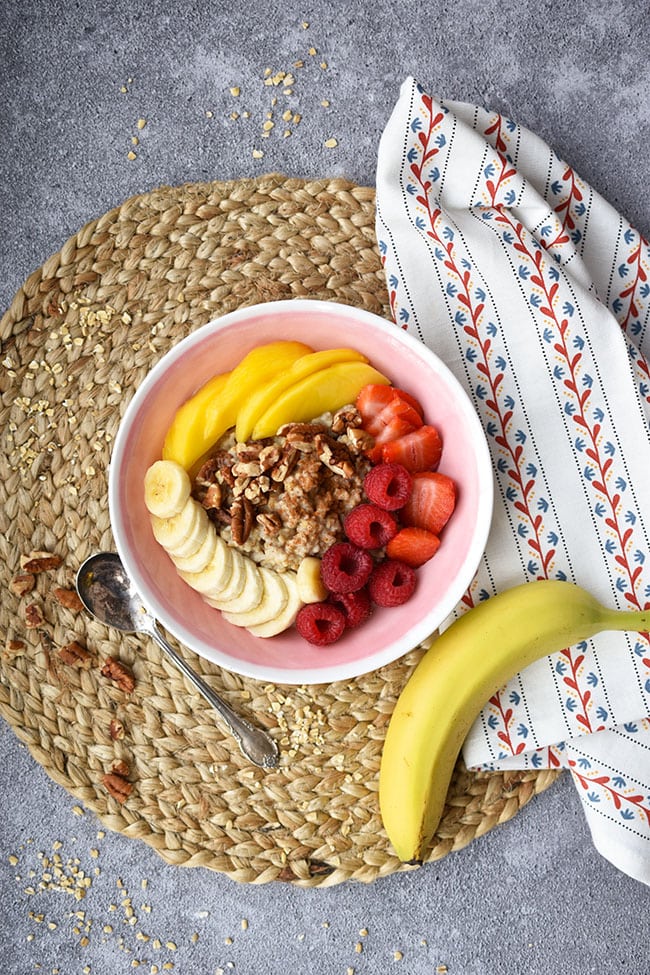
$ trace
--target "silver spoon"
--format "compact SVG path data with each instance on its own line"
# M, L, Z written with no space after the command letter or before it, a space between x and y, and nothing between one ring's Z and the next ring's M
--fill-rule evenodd
M76 579L76 589L85 607L96 619L123 632L148 634L203 696L220 714L244 755L256 765L267 768L274 767L278 764L278 749L276 743L264 732L254 727L234 712L194 671L163 637L156 621L146 608L130 580L118 555L114 553L99 553L86 560L79 568Z

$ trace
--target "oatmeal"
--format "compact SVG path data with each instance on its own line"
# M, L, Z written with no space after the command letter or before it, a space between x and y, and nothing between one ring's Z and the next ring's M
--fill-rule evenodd
M364 451L373 441L361 428L362 420L355 406L346 406L332 415L327 414L310 423L285 423L274 437L237 443L231 429L219 441L212 456L201 467L193 483L193 495L204 506L223 538L262 565L280 571L297 568L305 556L320 556L343 537L343 519L363 498L362 481L371 466Z

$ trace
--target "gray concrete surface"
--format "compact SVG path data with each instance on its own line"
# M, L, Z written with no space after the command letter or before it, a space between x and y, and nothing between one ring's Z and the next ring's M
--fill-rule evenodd
M0 9L0 306L4 311L21 282L84 223L131 195L167 183L242 177L272 171L307 177L341 175L372 185L378 140L405 76L412 73L435 94L500 109L541 135L647 236L650 226L647 189L650 134L650 72L647 43L650 13L647 3L553 2L362 2L209 2L24 0L20 5L3 0ZM330 890L304 891L283 886L244 887L212 872L169 867L143 843L101 831L98 822L46 776L5 724L0 724L0 942L4 975L44 972L65 975L170 971L191 975L309 972L337 975L390 972L424 975L445 969L451 975L650 973L650 891L617 871L594 852L572 784L565 779L531 803L515 819L435 865L366 886L347 884ZM290 106L303 117L287 138L279 122L265 140L260 136L274 90L264 85L265 69L288 71L301 58ZM82 870L92 881L82 901L66 892L37 888L55 851L70 872Z

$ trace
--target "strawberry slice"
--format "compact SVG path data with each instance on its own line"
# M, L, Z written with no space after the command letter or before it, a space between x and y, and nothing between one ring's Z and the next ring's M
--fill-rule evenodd
M387 543L386 552L388 558L403 562L414 568L418 568L434 556L441 544L440 539L436 534L421 528L413 527L407 527L402 529Z
M456 487L454 481L443 473L427 471L413 474L411 495L401 512L401 519L404 525L424 529L438 536L454 511L456 500Z
M402 390L387 386L371 384L364 387L357 396L356 405L363 420L363 428L374 437L398 415L410 423L413 428L420 426L423 422L421 406L414 397Z
M430 471L438 466L442 452L442 440L436 427L428 425L423 425L418 428L407 433L394 441L386 443L382 446L381 459L384 463L399 463L412 473Z

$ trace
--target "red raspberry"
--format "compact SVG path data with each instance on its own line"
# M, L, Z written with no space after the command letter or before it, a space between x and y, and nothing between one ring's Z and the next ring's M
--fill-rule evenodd
M346 618L343 612L335 606L327 603L311 603L301 607L296 618L296 627L301 636L313 645L324 646L332 643L339 639L343 633L346 625Z
M321 576L324 584L330 592L343 593L352 592L362 588L366 584L374 566L373 560L368 552L349 542L341 542L333 545L324 554L321 561Z
M370 598L366 589L364 588L354 592L346 593L334 593L330 595L328 602L341 610L345 616L346 626L349 629L356 627L366 621L370 614L372 608Z
M346 516L344 523L344 529L349 541L365 549L377 549L386 545L397 533L398 527L395 520L391 514L376 505L364 503L357 506Z
M404 563L391 559L387 559L376 566L370 578L369 585L370 596L377 605L384 607L392 607L400 605L406 602L414 592L416 581L416 575L414 569Z
M411 474L403 465L396 463L382 463L372 468L364 479L364 490L369 499L376 505L388 511L395 511L402 507L408 500L411 494L412 482Z

